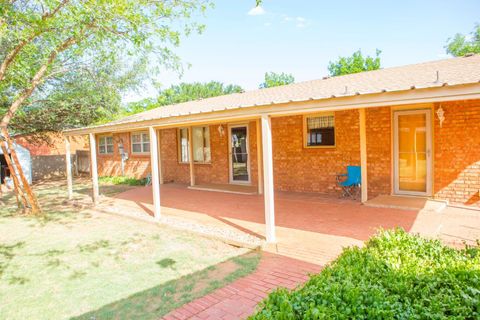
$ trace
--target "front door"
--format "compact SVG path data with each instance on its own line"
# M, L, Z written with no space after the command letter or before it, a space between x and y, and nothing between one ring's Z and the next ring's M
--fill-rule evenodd
M249 152L248 133L248 129L247 125L236 125L229 127L229 146L230 154L229 152L230 162L230 183L250 183Z
M427 196L431 195L431 110L410 110L408 111L396 111L394 114L394 190L396 194L419 195Z

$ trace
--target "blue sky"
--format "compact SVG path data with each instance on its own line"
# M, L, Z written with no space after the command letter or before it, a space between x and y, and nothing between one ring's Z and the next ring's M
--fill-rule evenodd
M206 24L206 31L201 35L195 35L185 38L176 52L184 62L192 64L180 80L176 74L168 72L161 74L158 79L163 88L175 83L196 81L205 82L212 80L242 85L246 90L257 89L266 71L287 72L294 75L296 82L320 78L327 75L327 63L341 55L349 55L360 48L364 54L374 55L376 47L381 50L382 67L388 67L446 58L444 47L446 40L458 32L466 34L472 31L475 23L480 21L480 0L416 0L399 1L387 0L350 0L324 1L264 0L261 9L252 10L256 0L215 0L215 8L207 11L205 17L198 20ZM154 88L147 88L141 92L127 95L125 101L135 101L155 94Z

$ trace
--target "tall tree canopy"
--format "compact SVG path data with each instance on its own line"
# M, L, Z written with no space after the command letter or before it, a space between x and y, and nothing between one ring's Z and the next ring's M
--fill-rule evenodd
M449 38L445 47L448 54L455 56L463 56L470 53L480 53L480 24L476 24L474 29L468 37L462 34L458 33L452 38Z
M96 88L93 81L81 78L81 70L93 75L94 79L110 79L101 66L119 66L119 71L112 73L129 80L129 70L145 70L144 79L158 72L162 66L180 70L179 59L172 50L179 45L181 37L192 32L201 32L204 28L191 19L194 14L205 11L210 0L80 0L0 0L0 102L2 106L0 117L1 137L6 143L0 143L3 153L8 154L5 146L9 146L12 162L7 161L11 172L18 172L19 181L16 174L12 175L17 197L25 208L31 208L33 213L41 211L19 165L9 132L12 119L24 131L30 130L30 126L48 121L59 126L58 130L64 126L81 125L102 115L106 104L117 101L119 97L104 91L102 96L97 94L86 99L85 94L93 94ZM50 110L60 117L52 121ZM30 123L31 119L39 117L40 121ZM126 68L122 68L122 61L128 61ZM122 86L129 81L119 81Z
M184 102L212 97L234 93L242 92L243 90L240 86L231 84L227 85L216 81L211 81L206 83L201 83L197 82L193 83L182 83L177 85L173 85L165 90L162 90L157 98L150 98L128 104L123 112L126 114L132 114L140 112L161 106L169 105Z
M377 49L375 57L368 56L364 57L360 49L352 54L352 56L346 57L340 57L335 61L329 62L328 68L330 76L336 76L361 72L380 69L381 65L380 57L381 51Z
M141 77L145 80L156 74L162 66L179 70L181 66L179 59L171 49L179 45L181 37L195 31L201 32L204 28L190 19L194 13L205 11L209 0L168 0L162 1L140 0L88 0L82 1L60 0L0 0L0 92L3 109L1 126L6 127L19 111L23 115L33 110L40 112L40 106L48 107L53 105L45 101L60 101L59 97L66 91L70 95L65 101L82 92L94 93L95 81L99 90L92 99L102 102L114 98L102 89L102 85L112 88L110 84L114 81L118 88L138 84L123 76L142 69ZM79 104L69 104L76 108L87 105L84 101ZM77 125L84 125L89 119L79 119ZM98 112L103 113L102 104L96 103ZM66 127L75 125L66 121ZM109 69L107 75L104 69ZM138 76L132 79L140 80Z
M295 79L293 75L292 74L284 73L266 72L264 78L264 82L260 84L259 88L267 88L279 86L286 85L293 83L294 83Z

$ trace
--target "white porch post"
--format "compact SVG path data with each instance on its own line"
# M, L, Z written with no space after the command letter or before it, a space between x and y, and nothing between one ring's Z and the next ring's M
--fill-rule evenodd
M159 130L157 131L158 135L157 137L158 143L158 154L159 172L159 183L160 185L164 184L163 173L162 165L161 146L161 142L162 134L161 130Z
M262 140L261 127L260 120L259 118L256 122L256 133L257 153L257 157L258 185L258 194L263 194L263 175L262 144Z
M73 182L72 171L71 156L70 143L70 139L67 135L65 138L65 142L66 154L65 152L66 160L66 174L67 180L68 198L70 201L73 197Z
M193 127L189 127L188 130L188 145L189 157L190 177L190 186L195 186L195 178L194 165L193 146Z
M368 200L368 193L367 170L367 153L366 130L366 115L365 108L361 108L363 109L359 109L359 119L360 141L360 151L361 173L361 202L363 203Z
M160 196L160 181L159 170L160 172L159 158L158 139L156 131L153 127L149 127L150 148L151 162L151 175L154 209L154 215L155 219L159 219L161 215Z
M267 115L262 115L261 119L262 135L262 145L263 165L264 187L265 218L266 230L266 240L268 243L272 243L276 242L275 227L274 193L273 166L272 138L271 125L271 118Z
M97 160L96 139L94 134L90 132L89 136L90 148L91 166L90 166L92 182L93 190L92 196L93 202L94 204L98 204L99 200L99 192L98 175Z

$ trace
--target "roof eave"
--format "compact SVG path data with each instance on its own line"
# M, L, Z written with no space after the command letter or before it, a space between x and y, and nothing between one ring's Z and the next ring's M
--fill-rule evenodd
M345 96L338 96L320 99L310 98L303 100L280 102L263 105L243 106L239 108L168 117L120 123L112 125L108 124L83 128L66 130L62 133L67 136L78 135L83 135L91 133L102 133L143 129L152 126L158 128L164 128L212 122L221 122L234 121L238 119L255 118L263 114L269 114L273 116L279 116L324 111L352 109L421 103L473 99L480 99L480 82L454 85L441 84L435 87L421 88L412 87L406 90L396 91L389 91L383 90L376 93L356 94Z

